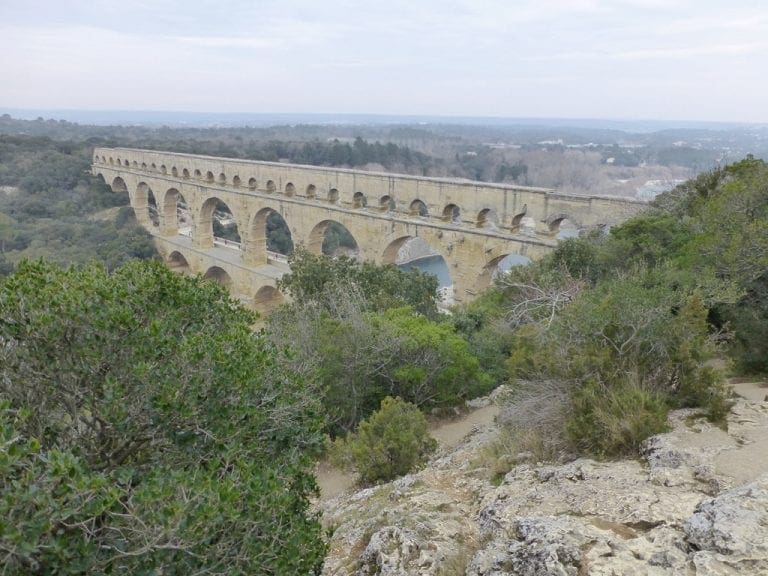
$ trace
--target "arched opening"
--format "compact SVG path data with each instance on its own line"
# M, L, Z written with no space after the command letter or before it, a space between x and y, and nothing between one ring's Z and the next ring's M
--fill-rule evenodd
M321 254L332 257L342 256L357 257L359 253L359 248L357 242L347 228L335 221L331 220L325 220L316 225L311 232L309 236L308 247L309 251L315 254Z
M160 170L161 173L165 175L166 173L167 175L167 169L165 165L161 165Z
M266 184L266 191L269 193L274 193L276 189L276 186L273 180L268 180Z
M225 185L227 181L226 174L222 172L222 173L219 174L218 179L218 183L221 185Z
M339 197L339 193L337 189L335 188L331 188L328 193L328 202L334 204L338 202Z
M390 212L395 210L396 206L395 200L388 195L384 195L379 200L379 209L383 212Z
M535 235L536 222L532 217L528 216L526 210L513 217L511 224L511 231L530 236Z
M114 159L111 157L109 157L109 163L110 165L114 165Z
M148 169L147 164L143 162L141 165L142 172L143 171L147 171Z
M101 157L101 162L104 163L106 163L106 157L104 156Z
M238 188L241 186L241 180L239 176L240 175L235 175L232 180L233 187Z
M115 177L112 182L111 187L114 192L128 192L127 186L124 180L120 177Z
M294 184L290 182L286 184L285 189L285 195L288 196L294 196L295 194L295 188Z
M182 171L182 178L185 179L189 179L190 175L189 170L186 168L185 167Z
M427 207L425 203L419 199L415 199L410 205L409 209L411 216L428 217L429 213Z
M206 200L201 209L196 229L197 241L200 247L205 248L216 246L230 248L239 250L241 239L236 220L227 204L215 196Z
M353 198L353 207L358 209L367 207L367 197L361 192L359 191L354 193Z
M158 171L155 163L151 163L150 167L150 171L153 172L153 173Z
M316 186L312 184L311 184L307 186L306 191L306 197L309 198L315 198L316 196Z
M202 179L202 174L200 170L199 169L195 169L194 172L194 178L200 180Z
M125 159L123 164L125 167L129 167L130 165L130 164L129 160Z
M115 163L116 163L117 166L122 166L122 163L120 158L117 158Z
M449 268L443 256L427 242L419 237L405 236L397 239L390 243L384 251L382 257L383 263L393 263L403 270L417 269L437 277L441 300L446 303L453 303L452 281Z
M191 269L187 260L184 255L177 251L173 251L170 255L167 262L167 266L174 272L185 274L191 273Z
M206 172L205 181L208 183L213 183L214 181L214 175L212 171L208 171Z
M265 263L270 259L287 262L287 257L293 252L294 246L289 227L281 215L272 208L264 208L255 215L252 222L247 249L248 262L255 265Z
M178 170L176 166L173 166L171 170L171 173L173 177L178 177Z
M555 235L556 238L560 240L570 238L574 238L579 236L579 228L575 223L566 216L561 216L551 221L549 225L550 232Z
M263 313L268 313L272 311L282 304L285 300L281 292L275 288L267 285L268 286L262 286L256 293L253 300L253 305L256 310Z
M185 200L181 193L175 188L171 188L166 191L163 202L164 234L168 236L179 234L187 236L191 234L191 221L187 205Z
M506 254L497 257L488 262L484 268L482 274L478 279L477 286L478 290L482 290L488 288L495 279L509 270L513 267L518 266L524 266L531 263L531 259L527 256L516 254Z
M214 280L228 290L231 290L233 284L232 279L228 273L223 269L217 266L213 266L207 270L204 276L206 278Z
M248 181L248 186L249 190L256 190L257 186L257 182L255 178L251 177Z
M461 224L461 211L458 205L454 204L447 204L443 210L443 220L455 224Z
M138 168L138 165L137 161L134 160L132 163L132 167L134 168Z
M498 227L498 220L496 212L492 209L488 208L489 209L484 209L479 212L477 220L477 226L480 228L487 228L494 229Z
M144 182L140 182L137 187L135 197L134 208L138 222L144 226L159 227L160 223L160 219L157 202L151 188Z

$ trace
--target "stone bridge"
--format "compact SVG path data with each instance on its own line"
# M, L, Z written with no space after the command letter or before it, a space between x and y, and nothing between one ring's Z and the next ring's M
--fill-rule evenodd
M380 263L398 263L398 253L411 239L421 238L443 257L450 271L455 302L467 302L489 285L500 261L513 254L535 260L554 248L562 225L584 229L614 225L640 212L643 203L610 197L565 195L546 189L363 171L222 158L124 148L96 148L94 154L92 172L103 177L115 192L127 192L139 222L153 234L160 254L174 269L211 276L229 287L231 293L256 309L267 310L283 300L275 282L289 270L285 258L267 251L266 222L272 211L280 214L287 224L295 245L303 244L312 253L320 253L326 231L334 222L343 225L357 241L359 258ZM241 243L228 242L213 236L213 212L222 203L227 205L236 221ZM180 206L184 206L191 222L180 222ZM149 212L157 205L156 218Z

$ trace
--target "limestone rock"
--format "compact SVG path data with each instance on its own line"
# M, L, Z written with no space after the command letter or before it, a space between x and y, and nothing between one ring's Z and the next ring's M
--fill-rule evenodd
M684 529L693 551L694 561L710 566L714 562L752 574L768 574L768 474L756 481L745 486L727 491L716 497L703 501L685 524Z

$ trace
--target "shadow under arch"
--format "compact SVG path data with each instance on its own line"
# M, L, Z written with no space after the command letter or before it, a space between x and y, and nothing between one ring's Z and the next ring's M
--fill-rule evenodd
M120 176L114 178L111 184L111 187L114 192L128 192L128 188L125 182Z
M356 257L360 254L359 245L354 237L344 225L334 220L324 220L314 226L308 237L308 244L307 249L314 254L321 254L333 257L342 255L352 257Z
M231 276L222 268L218 266L212 266L205 272L204 277L215 281L228 290L228 291L232 289L233 283Z
M147 183L142 181L137 186L134 198L134 209L136 216L138 222L147 227L159 227L160 223L159 213L156 199L153 192Z
M174 251L168 256L166 264L173 272L184 274L191 274L191 268L187 259L180 251Z
M265 313L271 312L285 302L285 297L278 289L272 286L266 285L260 288L253 297L253 306L258 312Z

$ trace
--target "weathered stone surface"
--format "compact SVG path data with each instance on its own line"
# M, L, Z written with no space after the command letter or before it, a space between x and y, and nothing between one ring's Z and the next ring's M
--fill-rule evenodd
M755 573L757 569L768 574L768 475L745 486L727 491L714 498L701 502L694 513L684 525L684 529L693 551L694 560L698 554L701 559L706 558L708 563L716 560L724 565Z
M337 527L324 575L384 574L437 576L443 574L467 574L473 576L551 575L570 576L728 576L738 574L768 576L768 474L763 471L763 460L743 462L768 432L768 408L763 394L737 399L727 432L683 410L672 414L673 431L650 439L643 448L643 459L603 463L583 458L563 465L522 464L511 470L497 487L489 483L489 472L479 467L477 456L493 437L493 427L478 430L454 450L445 449L427 469L382 486L324 503L325 518ZM745 463L738 470L720 463Z

